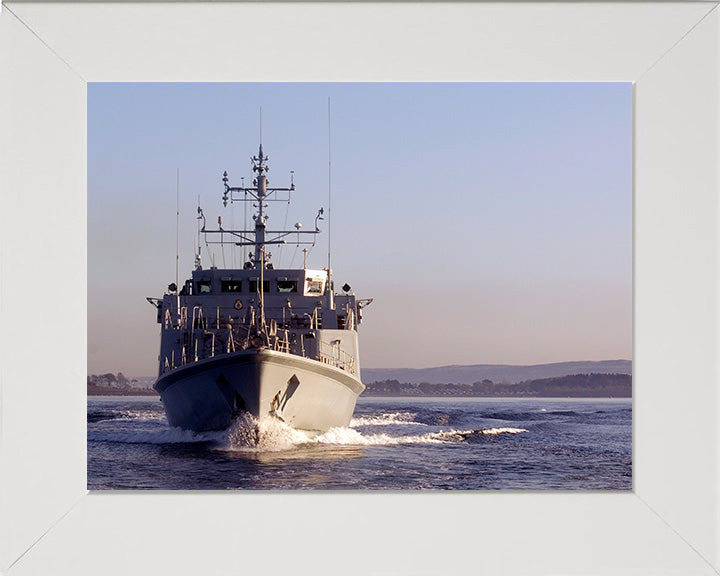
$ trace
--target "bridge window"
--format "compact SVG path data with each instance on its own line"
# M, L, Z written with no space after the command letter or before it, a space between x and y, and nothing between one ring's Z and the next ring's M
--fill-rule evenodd
M221 280L221 288L222 292L242 292L242 280Z
M278 280L277 282L278 292L285 293L297 293L297 281L293 280Z
M323 290L323 286L324 282L321 280L306 279L305 295L311 295L322 294Z
M199 294L210 293L211 293L212 290L211 285L211 280L207 279L208 280L201 280L197 282L198 292Z
M257 292L258 290L258 279L254 279L249 281L249 291L252 292ZM270 290L270 281L266 280L264 281L263 282L263 292L269 292Z

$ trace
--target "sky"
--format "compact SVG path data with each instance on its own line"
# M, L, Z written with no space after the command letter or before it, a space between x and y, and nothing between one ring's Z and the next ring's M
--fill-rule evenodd
M175 276L177 176L179 170L180 283L192 272L198 199L210 225L222 215L224 227L241 227L245 216L242 204L222 206L222 172L227 170L231 186L252 181L250 157L258 152L261 128L264 153L269 156L271 186L286 187L294 170L293 204L271 203L269 226L276 229L300 222L308 229L321 206L328 210L328 97L330 101L331 180L332 184L331 257L335 285L350 284L358 298L373 298L359 329L361 367L425 367L455 364L532 364L578 360L632 359L632 91L630 83L250 83L218 84L88 83L88 374L122 371L128 377L156 375L160 330L147 297L161 297ZM302 266L302 253L291 245L271 250L275 267ZM327 219L320 240L308 257L308 267L320 269L327 265ZM240 265L240 253L214 251L216 267ZM203 267L212 263L203 246Z

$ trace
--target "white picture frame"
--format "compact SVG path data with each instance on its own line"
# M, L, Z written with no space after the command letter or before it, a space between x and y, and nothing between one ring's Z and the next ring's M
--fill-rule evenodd
M720 570L720 392L718 388L718 195L720 16L716 2L375 4L367 3L37 3L4 2L0 16L0 185L3 207L0 223L0 324L2 328L0 472L0 572L14 576L45 574L242 574L449 575L469 573L514 574L717 574ZM634 305L633 492L625 493L579 492L347 493L230 492L226 493L88 493L86 489L86 81L272 81L301 81L634 81Z

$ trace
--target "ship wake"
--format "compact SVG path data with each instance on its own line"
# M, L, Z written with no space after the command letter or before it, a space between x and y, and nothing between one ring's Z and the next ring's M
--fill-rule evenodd
M197 432L169 427L162 412L147 410L101 410L88 415L89 426L88 441L130 444L207 444L214 449L233 451L272 452L315 446L381 446L423 444L452 444L481 442L502 435L528 432L523 428L501 427L480 428L442 427L437 425L438 418L426 418L431 424L416 420L418 413L407 411L389 411L353 418L349 427L332 428L324 433L310 432L295 429L276 417L268 416L258 419L246 412L239 414L228 429L223 431Z
M352 420L351 427L337 427L320 434L295 429L279 419L269 416L258 420L248 413L244 413L237 417L227 432L226 441L221 444L223 449L235 451L280 451L302 446L317 445L369 446L415 444L454 444L477 441L487 436L528 432L524 429L507 427L495 428L434 430L418 434L373 433L366 430L361 431L356 427L388 426L392 424L419 426L427 426L421 423L412 421L407 415L397 413L370 418L361 418Z

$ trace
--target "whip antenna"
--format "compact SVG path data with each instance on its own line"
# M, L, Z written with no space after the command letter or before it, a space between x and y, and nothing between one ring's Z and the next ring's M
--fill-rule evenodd
M179 282L179 168L178 166L176 176L176 281L175 285L178 286Z
M331 200L332 196L331 192L332 188L331 179L331 125L330 102L330 97L328 97L328 266L327 264L328 272L328 291L330 295L331 301L333 292L331 286Z

